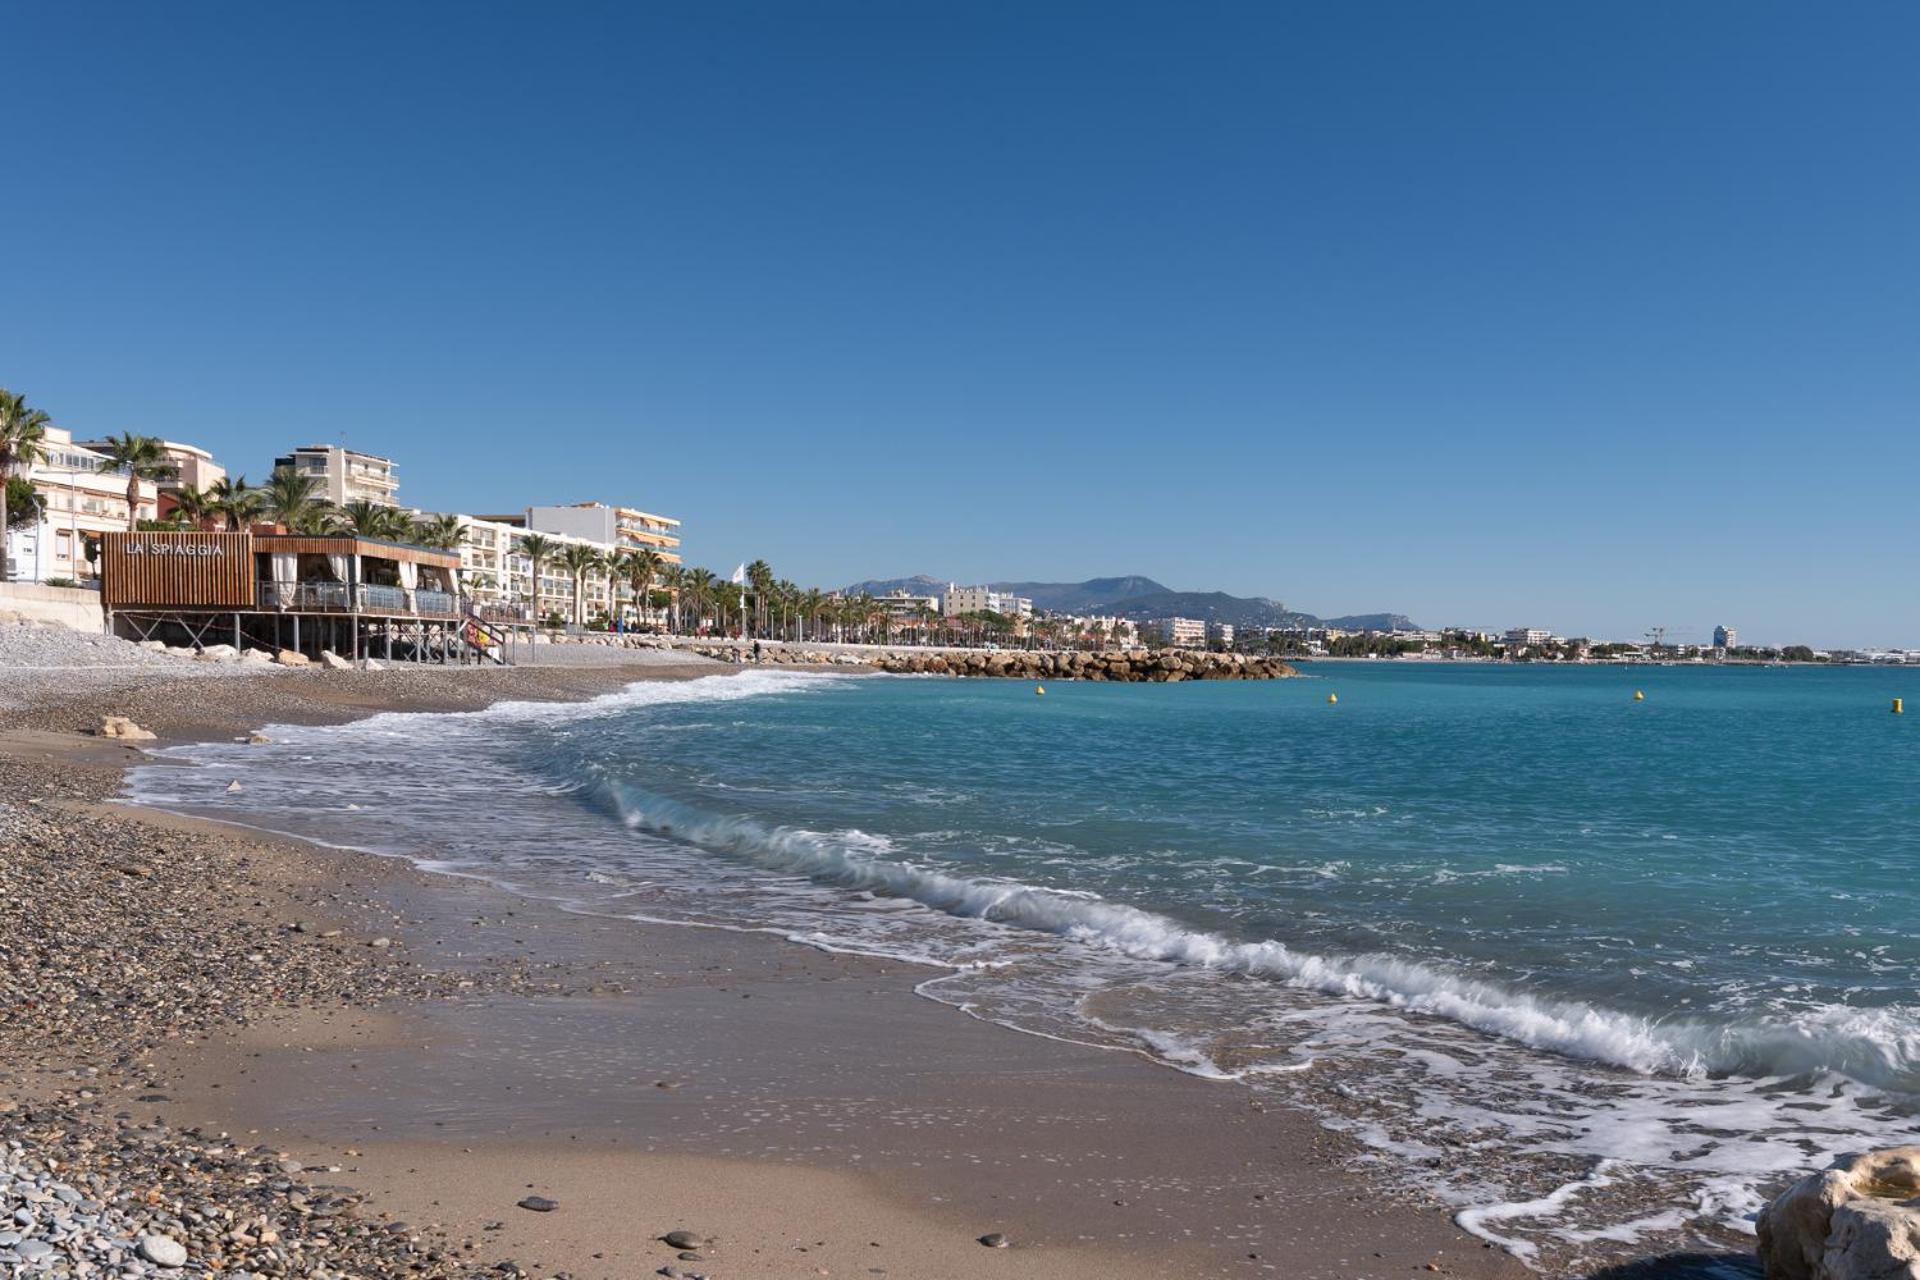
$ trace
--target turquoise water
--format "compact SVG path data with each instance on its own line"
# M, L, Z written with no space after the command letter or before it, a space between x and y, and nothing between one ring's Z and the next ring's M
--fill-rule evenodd
M146 770L135 787L151 799L393 852L563 899L585 911L777 931L811 943L904 956L930 964L926 994L1020 1029L1145 1052L1181 1069L1284 1093L1380 1151L1435 1166L1468 1225L1541 1264L1681 1233L1739 1232L1768 1182L1835 1151L1908 1135L1920 1073L1919 718L1888 714L1913 677L1897 670L1604 668L1320 663L1305 681L1130 686L969 681L767 673L635 689L585 708L517 705L471 716L388 716L334 729L274 729L274 748L198 747L205 770Z

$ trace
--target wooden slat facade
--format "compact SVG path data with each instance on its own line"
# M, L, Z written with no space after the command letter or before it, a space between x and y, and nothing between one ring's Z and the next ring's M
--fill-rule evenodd
M255 601L255 539L251 533L171 532L119 532L101 534L102 603L110 610L139 606L159 606L195 609L253 609Z
M349 554L454 569L460 566L459 553L417 546L346 536L262 534L257 537L259 551L283 554Z

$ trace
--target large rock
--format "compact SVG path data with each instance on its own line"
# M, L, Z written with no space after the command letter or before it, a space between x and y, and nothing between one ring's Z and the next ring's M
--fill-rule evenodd
M157 738L154 733L143 728L127 717L109 715L104 717L94 732L99 736L126 741L148 741Z
M1757 1222L1758 1250L1768 1280L1920 1280L1920 1146L1904 1146L1845 1157L1825 1171L1806 1177L1791 1186L1762 1211Z
M323 650L320 656L322 665L328 669L339 670L349 670L355 668L352 661L330 650Z
M214 662L225 662L235 660L238 652L234 646L226 644L214 644L205 646L195 656L197 661Z
M310 665L310 660L305 655L293 650L281 650L274 659L279 665L291 667L302 667Z

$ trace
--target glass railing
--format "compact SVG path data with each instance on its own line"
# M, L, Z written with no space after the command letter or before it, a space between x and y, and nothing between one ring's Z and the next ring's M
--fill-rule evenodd
M257 589L257 607L264 609L316 612L351 612L356 600L360 611L431 617L458 617L465 611L464 601L458 594L435 590L408 590L395 586L363 584L355 588L333 582L310 582L296 583L269 581L259 583Z

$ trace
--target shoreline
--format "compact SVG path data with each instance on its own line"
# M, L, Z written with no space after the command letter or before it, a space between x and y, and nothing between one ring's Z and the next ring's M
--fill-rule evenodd
M392 956L430 956L454 975L449 999L407 995L391 1013L271 1014L267 1020L155 1058L173 1116L259 1135L372 1191L382 1209L410 1221L432 1218L475 1246L469 1257L528 1254L577 1276L630 1274L641 1261L721 1275L870 1272L884 1254L894 1275L1408 1274L1521 1275L1525 1269L1456 1228L1442 1211L1385 1198L1351 1167L1347 1145L1304 1114L1264 1112L1247 1097L1127 1055L1010 1033L911 992L924 971L865 957L829 955L771 937L577 916L477 881L455 881L399 863L118 804L97 821L195 833L253 859L267 849L320 880L349 874L390 930ZM567 669L505 691L464 683L445 706L416 688L400 700L330 679L317 698L310 677L231 680L165 724L171 738L224 736L274 720L341 720L385 710L467 710L531 692L575 698L626 684L603 669ZM623 1092L591 1073L580 1079L543 1058L497 1057L473 1048L555 1035L640 1082ZM519 1106L482 1110L455 1126L449 1105L489 1091L540 1094L552 1134L532 1134ZM722 1245L707 1261L677 1260L651 1239L703 1212ZM639 1080L662 1067L625 1041L597 1043L616 1024L649 1043L664 1019L681 1079ZM549 1188L563 1210L535 1215L501 1200L509 1168ZM628 1146L587 1157L575 1134L611 1123ZM647 1186L648 1214L620 1211L606 1184ZM511 917L519 940L477 965L470 955ZM743 1146L734 1119L755 1107L758 1147ZM1013 1250L983 1250L974 1237L997 1230L1014 1238ZM151 686L120 698L155 709L166 700ZM1031 1097L1014 1106L1002 1095L1010 1072ZM1098 1132L1097 1152L1062 1136ZM339 1056L379 1057L339 1071ZM8 759L34 752L10 740Z

